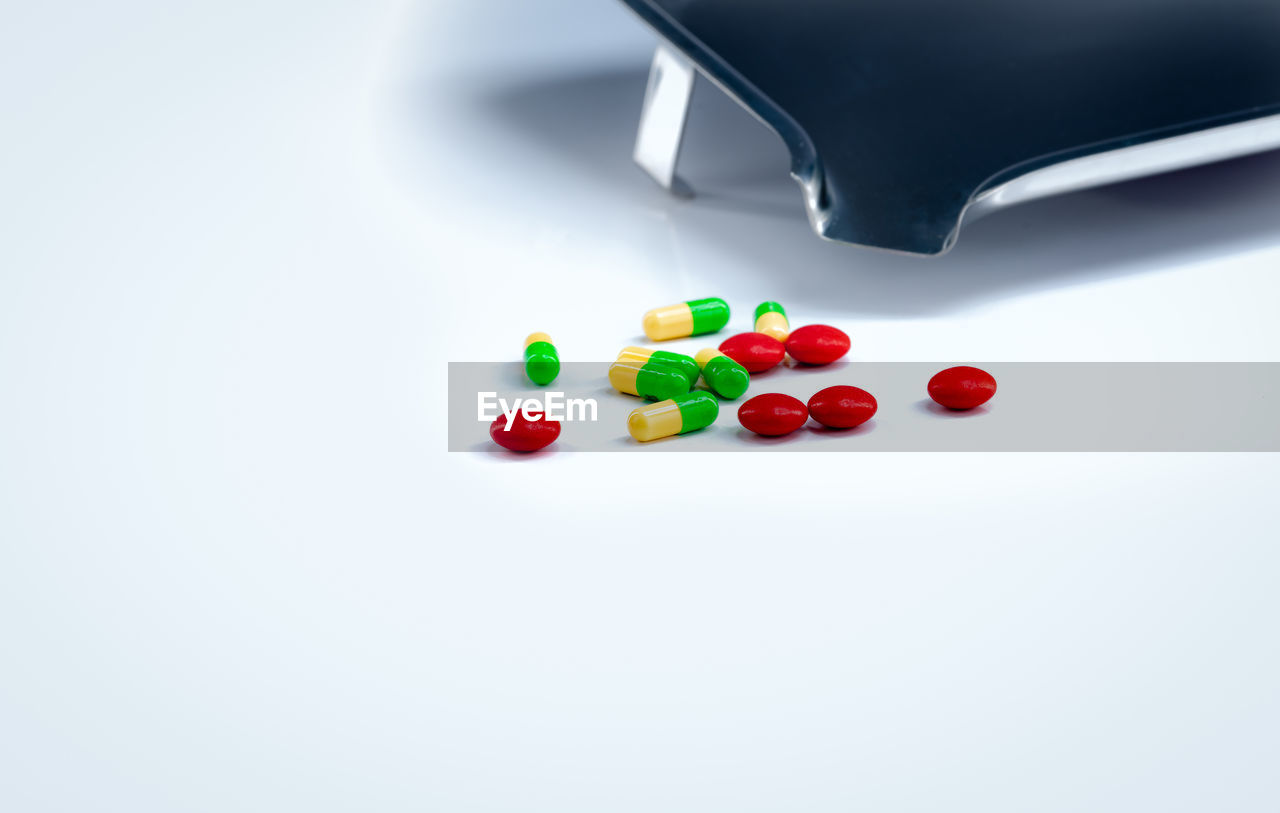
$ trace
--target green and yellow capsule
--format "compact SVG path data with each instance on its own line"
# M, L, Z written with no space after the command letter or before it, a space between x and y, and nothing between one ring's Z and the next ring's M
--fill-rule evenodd
M719 407L715 397L704 391L681 395L633 410L628 417L628 430L632 437L641 442L647 442L669 436L691 432L712 425L718 416Z
M630 345L619 352L617 361L634 361L642 364L650 362L661 364L679 370L689 380L690 388L696 383L700 372L699 366L693 358L682 354L659 350L654 350Z
M695 355L696 363L701 369L702 376L710 389L721 397L730 400L740 397L748 388L750 381L750 375L746 368L716 349L708 348L700 351Z
M653 309L646 313L642 323L645 334L654 342L716 332L725 327L730 317L729 305L721 298L706 298Z
M549 335L541 332L535 332L526 337L524 354L526 375L534 383L540 386L546 386L555 380L560 369L560 363L557 351L553 344Z
M777 302L767 301L758 306L755 311L754 332L765 334L785 343L790 333L789 322L783 307Z
M608 375L611 385L620 392L653 400L661 400L688 393L691 386L686 376L680 370L658 363L619 360L610 366Z

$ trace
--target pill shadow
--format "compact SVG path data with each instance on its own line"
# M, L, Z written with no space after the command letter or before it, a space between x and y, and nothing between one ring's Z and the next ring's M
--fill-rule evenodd
M916 402L915 407L919 411L949 419L973 417L989 414L990 409L984 405L965 410L954 410L943 406L928 398L924 398Z
M777 371L781 369L786 369L784 364L780 364L765 371L750 373L751 382L753 382L759 379L768 379L771 377L775 377L778 375Z
M808 422L805 427L809 433L820 436L841 437L854 437L869 434L875 427L877 421L873 418L855 427L845 428L833 428L824 426L813 421Z
M739 441L761 446L774 446L797 442L803 436L798 432L792 432L786 435L778 436L765 436L759 435L745 428L741 428L736 431L736 436Z
M533 452L519 452L508 450L499 446L491 440L475 443L466 451L482 454L492 459L504 462L512 462L536 459L544 459L559 454L562 450L558 447L559 443L554 443L547 447Z
M526 376L523 363L519 362L511 362L501 364L502 369L501 377L504 384L510 387L522 389L536 385Z
M682 439L693 438L710 434L711 427L704 428L681 434L674 435L643 442L637 440L629 435L618 437L615 442L632 449L639 449L657 447L670 442L677 442Z
M795 361L794 359L788 358L784 364L789 371L805 375L828 372L831 364L808 364Z

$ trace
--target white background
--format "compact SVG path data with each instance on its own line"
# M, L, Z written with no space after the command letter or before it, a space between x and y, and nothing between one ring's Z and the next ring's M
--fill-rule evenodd
M822 243L811 234L777 140L733 105L700 86L682 170L701 195L684 202L664 196L628 160L652 38L618 2L299 3L9 4L0 40L0 810L850 811L1275 810L1278 798L1276 459L1271 455L543 455L533 461L443 451L446 361L509 360L530 330L551 331L566 358L609 360L652 305L717 294L746 309L765 298L784 301L797 323L833 321L854 336L853 360L1277 360L1280 247L1280 155L1264 156L1029 205L971 225L950 257L924 261ZM1155 407L1186 412L1188 433L1214 416L1214 396L1191 383Z

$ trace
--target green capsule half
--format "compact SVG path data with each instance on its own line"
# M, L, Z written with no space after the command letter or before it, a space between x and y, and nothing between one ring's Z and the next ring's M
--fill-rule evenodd
M524 353L526 375L534 383L540 386L545 386L554 381L560 371L560 363L557 351L552 343L550 335L540 332L536 332L529 335L526 339Z
M629 346L620 351L617 361L635 361L643 363L651 362L665 365L679 370L689 380L690 388L697 382L700 372L700 367L692 357L677 353L659 350L650 350L646 348L635 346Z
M688 393L690 388L689 381L681 371L655 362L640 363L635 361L620 360L614 362L609 369L609 379L612 386L620 392L653 400L663 400Z
M703 378L711 390L721 397L730 400L736 399L746 392L750 382L750 375L746 368L718 350L707 348L698 352L695 357Z

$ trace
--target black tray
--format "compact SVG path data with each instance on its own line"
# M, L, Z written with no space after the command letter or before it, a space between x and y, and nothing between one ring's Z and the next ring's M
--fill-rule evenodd
M834 240L924 254L942 253L952 245L966 210L978 203L990 208L1024 199L1280 146L1280 0L982 0L624 0L678 52L777 131L786 143L816 231ZM1066 163L1057 173L1035 177L1030 174ZM1115 153L1110 159L1087 166L1082 160Z

